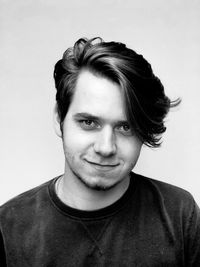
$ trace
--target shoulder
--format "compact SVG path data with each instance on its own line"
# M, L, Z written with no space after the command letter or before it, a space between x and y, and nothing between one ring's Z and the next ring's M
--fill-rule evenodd
M2 221L6 221L15 217L15 218L22 215L27 212L28 209L30 213L31 211L34 207L38 207L39 204L43 202L47 199L48 193L48 186L57 178L54 178L40 185L25 192L11 199L5 203L0 207L0 224Z
M154 217L154 228L157 222L161 222L162 226L167 230L167 235L172 237L171 239L182 247L184 246L185 256L185 262L186 266L194 266L191 264L200 263L200 210L193 197L188 191L176 186L157 180L140 175L136 174L135 179L137 199L140 210L143 210L143 213L148 220L146 221L152 221Z
M184 189L179 187L162 181L136 174L136 178L138 189L144 197L145 194L150 203L152 200L153 202L158 204L169 211L174 211L174 213L179 212L188 214L192 214L193 211L196 205L196 204L193 197L190 192Z
M161 195L167 199L168 199L169 196L170 200L172 197L178 200L182 200L182 199L186 200L188 199L189 201L193 200L191 193L184 189L180 187L158 180L151 178L138 174L136 174L136 176L137 184L144 189L151 190L149 191L154 191L161 194Z
M198 206L190 192L179 187L157 180L140 175L136 174L135 176L137 197L138 204L140 208L147 214L161 218L163 222L167 225L173 226L173 229L179 229L179 227L182 227L182 231L186 237L187 236L191 237L192 235L200 237L200 210Z

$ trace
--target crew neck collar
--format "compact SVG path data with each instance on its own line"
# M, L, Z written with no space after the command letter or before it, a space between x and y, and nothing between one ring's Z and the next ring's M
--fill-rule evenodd
M103 208L95 210L89 211L77 209L71 207L62 202L58 196L57 195L55 189L55 185L57 180L60 176L57 177L53 179L49 185L49 191L50 197L53 203L58 210L65 215L79 219L96 219L101 218L108 217L112 215L124 207L130 198L134 193L136 185L136 174L132 172L131 171L130 177L130 181L129 186L123 195L116 201L112 204Z

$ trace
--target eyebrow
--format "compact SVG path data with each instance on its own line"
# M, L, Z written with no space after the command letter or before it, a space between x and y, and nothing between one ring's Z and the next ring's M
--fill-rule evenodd
M89 113L85 112L79 112L81 113L77 113L73 115L73 118L76 119L85 118L83 119L88 119L96 121L105 121L105 119L99 117ZM118 121L114 121L114 124L129 124L127 120L116 120Z

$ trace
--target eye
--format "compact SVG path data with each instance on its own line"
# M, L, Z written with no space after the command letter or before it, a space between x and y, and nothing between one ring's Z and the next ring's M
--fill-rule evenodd
M130 131L130 129L129 125L125 125L121 126L124 132L125 131L127 131L125 132Z
M117 129L119 132L125 135L132 135L132 131L129 125L128 124L124 124L119 126L118 125Z
M91 130L97 128L98 128L98 124L92 120L88 119L84 120L80 120L79 122L82 129L87 130Z

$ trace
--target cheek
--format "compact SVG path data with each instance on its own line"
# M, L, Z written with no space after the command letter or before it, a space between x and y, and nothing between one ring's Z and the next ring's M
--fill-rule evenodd
M67 153L83 153L87 148L91 146L92 142L92 136L84 134L83 132L79 130L77 131L76 127L72 127L74 128L66 128L64 129L63 140L64 148Z
M131 164L135 164L140 154L141 149L142 145L142 144L138 139L134 138L135 139L130 139L123 142L120 146L120 153L126 163Z

